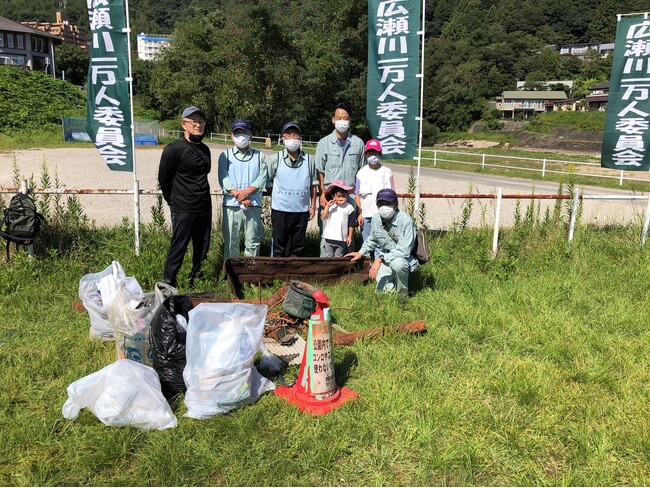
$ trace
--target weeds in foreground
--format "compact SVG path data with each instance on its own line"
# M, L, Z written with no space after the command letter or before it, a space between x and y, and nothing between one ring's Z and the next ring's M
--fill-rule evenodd
M409 174L407 186L407 193L415 194L417 190L417 182L414 170L414 166L412 164L409 168ZM406 211L415 221L416 217L415 212L415 197L408 197L406 205Z
M420 338L393 333L334 349L337 382L359 393L360 398L319 419L304 415L273 395L265 395L254 404L202 422L183 418L183 397L173 406L180 423L173 431L153 432L104 427L86 410L74 422L62 419L60 410L68 384L115 361L115 346L88 339L88 314L72 311L80 277L101 270L114 258L149 291L160 277L169 233L159 225L143 229L141 256L132 255L132 229L128 222L113 229L96 229L82 221L67 248L42 247L33 261L19 252L9 265L0 263L0 365L0 414L5 462L0 465L0 485L268 485L319 485L326 479L337 485L647 485L650 481L646 432L648 383L643 357L650 344L644 310L650 279L648 251L637 246L637 226L602 228L584 227L571 255L566 254L565 222L548 213L542 218L532 202L516 227L502 231L502 250L494 259L490 254L490 229L430 234L431 260L413 276L415 295L404 302L393 296L375 295L372 286L352 282L321 286L331 300L337 323L349 331L424 319L429 332ZM195 290L181 280L181 290L229 292L213 268ZM250 299L261 293L257 287L248 288ZM211 249L209 263L217 263L216 251ZM313 235L310 246L319 247Z

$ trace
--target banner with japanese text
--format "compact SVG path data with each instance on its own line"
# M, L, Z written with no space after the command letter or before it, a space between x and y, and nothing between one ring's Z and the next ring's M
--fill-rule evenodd
M650 14L646 13L618 17L616 36L607 106L605 126L601 154L601 166L614 169L630 171L650 171L650 95Z
M92 37L87 85L87 131L110 170L133 172L133 152L131 124L131 112L128 80L128 36L126 32L125 9L123 0L87 0L90 29Z
M368 0L368 52L367 105L366 114L370 135L381 141L384 159L412 159L416 154L419 130L419 80L417 76L420 71L419 60L420 38L418 34L420 23L420 0Z

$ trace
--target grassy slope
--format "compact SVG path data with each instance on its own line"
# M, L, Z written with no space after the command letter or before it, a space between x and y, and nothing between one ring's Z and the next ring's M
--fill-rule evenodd
M327 285L337 323L351 331L425 318L429 331L423 338L393 335L335 350L337 380L360 394L359 399L322 418L307 417L273 395L264 396L254 405L205 421L185 420L182 402L174 408L180 422L178 428L158 433L105 427L86 410L73 423L60 417L66 385L114 361L114 346L88 340L88 316L71 310L81 275L103 269L115 258L149 290L162 269L167 236L144 232L142 256L132 256L132 234L127 227L83 235L82 244L47 260L43 255L30 262L19 256L11 267L0 263L0 365L0 428L3 433L0 469L1 485L440 485L646 485L650 482L647 416L649 374L644 357L650 343L645 316L650 276L647 251L638 247L639 228L578 229L572 255L567 254L565 224L547 222L528 231L525 226L503 233L499 257L490 259L490 229L433 236L432 259L414 279L418 293L404 304L389 295L376 298L370 285ZM199 289L226 290L212 269ZM215 234L209 262L218 260L219 236Z

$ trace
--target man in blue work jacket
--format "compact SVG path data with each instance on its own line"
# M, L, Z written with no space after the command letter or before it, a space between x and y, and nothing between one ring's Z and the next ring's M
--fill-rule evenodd
M235 146L221 153L218 162L218 178L219 184L223 191L223 205L222 228L224 243L223 261L240 255L240 233L243 229L245 236L245 248L244 255L249 256L259 256L263 231L261 219L262 207L262 192L266 185L267 169L264 153L250 147L252 132L252 125L246 119L237 119L232 126L232 139Z

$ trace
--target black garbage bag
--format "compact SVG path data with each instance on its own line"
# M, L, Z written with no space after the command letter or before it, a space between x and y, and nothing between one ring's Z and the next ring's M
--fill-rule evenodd
M186 331L179 327L175 316L181 315L188 321L188 312L193 308L190 297L186 295L173 295L165 300L153 317L151 324L150 337L150 344L153 355L153 368L158 374L160 380L162 393L167 400L171 400L175 395L187 391L183 378L183 373L186 363Z

